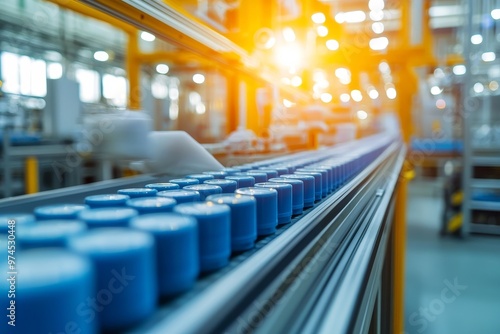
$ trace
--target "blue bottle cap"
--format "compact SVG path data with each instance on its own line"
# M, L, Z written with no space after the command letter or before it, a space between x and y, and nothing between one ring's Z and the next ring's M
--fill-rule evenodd
M214 179L214 177L213 175L205 174L190 174L192 175L187 175L186 178L190 178L197 179L201 185L204 181Z
M180 189L180 187L179 185L174 183L167 182L165 183L154 183L145 185L146 188L150 188L155 189L159 192L162 191L171 190Z
M177 203L178 204L191 202L200 201L200 193L194 190L179 189L177 190L173 190L163 191L158 193L158 197L167 197L175 199Z
M202 202L192 203L179 204L174 208L174 212L191 216L197 219L198 227L198 231L200 266L200 271L205 272L211 271L225 266L228 264L231 251L230 209L227 205Z
M222 170L220 171L207 171L202 173L214 176L215 179L224 179L226 175L227 177L228 175L228 173Z
M283 174L280 178L286 179L299 180L303 182L304 198L304 208L314 207L315 195L315 180L314 176L310 175L292 174Z
M94 281L97 293L95 297L96 309L100 311L98 315L102 330L121 330L150 316L155 310L157 298L157 280L155 256L155 245L154 238L148 233L127 228L100 228L69 239L69 248L78 253L85 255L90 258L96 271L96 277ZM86 302L88 295L78 302ZM70 312L76 311L73 306Z
M16 265L19 269L14 281L9 281L10 275L0 281L0 303L7 308L4 312L4 319L0 323L0 333L58 333L62 331L78 329L82 333L98 333L97 321L90 321L90 315L95 315L95 311L86 302L90 296L96 297L96 291L94 287L94 272L90 261L84 257L62 249L47 248L19 252L16 256ZM12 283L15 284L15 295L12 299L8 297L8 292ZM0 265L0 269L5 274L8 270L7 259ZM81 316L76 311L81 304L86 316ZM15 328L7 323L15 319ZM12 304L15 300L14 310L8 309ZM37 314L41 315L43 312L43 316L32 316ZM50 300L50 306L46 305Z
M237 188L237 182L233 180L219 179L216 179L212 180L208 180L203 183L207 184L214 185L221 187L222 191L222 193L234 193L234 192Z
M240 170L240 172L246 172L251 170L252 168L251 166L247 165L239 165L234 167Z
M132 219L130 226L150 233L154 236L156 243L156 258L158 273L158 287L161 296L171 296L180 293L189 289L194 285L199 273L198 227L196 219L190 216L183 215L176 213L159 213L140 216Z
M266 167L259 167L257 171L266 173L267 175L267 180L271 179L269 178L274 178L278 177L278 172L274 169L273 169Z
M85 202L90 208L111 207L116 207L125 206L128 199L130 199L130 196L121 194L103 194L99 195L94 195L85 197Z
M314 177L315 181L315 188L314 186L315 192L315 199L316 201L320 201L323 195L322 187L322 174L318 172L310 171L304 171L300 169L297 169L294 174L299 175L309 175Z
M222 193L222 188L219 186L211 184L199 184L197 185L187 186L182 189L193 190L198 191L200 194L200 200L203 201L207 198L206 197L211 195L218 194Z
M292 185L292 201L293 215L298 215L303 213L304 203L304 185L303 181L296 179L286 179L281 177L279 178L273 178L269 180L269 182L282 183L286 183ZM282 174L285 175L287 174Z
M197 179L191 178L181 178L177 179L173 179L168 182L172 183L179 184L180 188L186 187L185 186L198 184L200 183Z
M259 183L255 184L255 187L274 189L278 192L278 224L287 224L291 222L291 218L293 210L292 207L292 184L282 183L264 182L266 183Z
M254 177L255 181L255 183L258 183L267 182L268 178L268 174L263 172L257 171L248 171L250 172L242 173L240 174ZM240 175L239 173L238 175Z
M255 182L255 178L251 176L247 175L234 175L232 176L227 176L226 179L229 180L233 180L237 182L237 188L250 187L254 186Z
M15 229L19 226L33 224L35 221L35 216L31 214L13 213L15 214L4 214L0 215L0 234L5 234L9 232L9 230Z
M222 170L225 172L226 172L228 176L235 175L237 173L241 172L241 170L235 167L227 167Z
M231 210L231 248L233 252L244 251L253 248L257 235L256 201L254 197L237 194L220 194L208 196L206 200L217 204L225 204L229 206Z
M19 248L24 249L46 247L66 247L69 237L85 232L87 229L86 223L76 220L45 220L37 223L20 227L17 233L17 237Z
M250 187L246 188L241 188L236 190L236 194L246 195L254 197L257 203L257 234L260 236L272 234L276 232L276 228L278 221L278 193L275 189L254 187Z
M127 201L127 206L138 211L140 215L141 214L156 213L167 212L171 212L173 208L177 203L174 198L162 197L147 197L145 198L137 198L131 199Z
M89 208L87 205L73 204L58 204L54 205L41 206L34 209L34 214L37 220L42 220L65 219L77 219L80 212Z
M79 213L78 218L86 223L89 228L115 227L124 226L128 226L130 220L138 215L138 211L131 208L123 207L124 208L119 207L117 208L101 208L85 210Z
M122 189L118 190L119 195L120 194L127 195L131 198L148 197L152 197L156 196L158 191L156 189L148 188L128 188L126 189Z
M278 172L278 177L284 174L288 174L289 173L289 169L286 167L273 165L273 166L268 167L272 169L272 170L276 170L277 174Z

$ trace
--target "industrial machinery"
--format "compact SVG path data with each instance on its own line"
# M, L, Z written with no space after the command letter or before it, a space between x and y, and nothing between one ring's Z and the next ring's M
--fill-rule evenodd
M230 172L253 169L270 171L278 166L287 166L288 172L306 166L317 166L306 173L319 176L319 198L312 208L305 209L303 214L295 215L290 223L278 226L275 233L257 238L254 248L243 252L233 252L228 264L217 270L202 274L192 288L174 297L160 299L154 311L142 317L140 321L119 330L132 333L235 333L258 332L384 333L392 331L395 288L395 267L398 255L396 236L400 224L395 217L396 189L403 166L405 151L397 132L385 132L360 140L315 151L301 153L257 162L251 165L235 166ZM159 175L143 175L132 178L105 181L90 185L73 187L0 201L3 230L7 231L7 218L19 221L15 229L20 233L31 224L44 224L44 221L22 223L20 214L29 214L34 211L38 219L46 219L40 215L40 208L66 203L81 204L91 195L116 193L119 189L141 187L146 184L167 182L167 177ZM20 298L35 298L37 288L53 291L54 302L43 323L34 320L17 324L29 328L46 328L50 330L64 330L64 324L70 321L85 332L93 332L102 327L110 313L100 315L90 323L86 316L72 310L73 292L67 291L64 298L59 295L59 290L66 291L62 281L43 278L31 288L30 280L19 272L19 282L25 279L26 288L18 286ZM146 289L142 294L121 302L139 305L148 298ZM103 305L119 315L119 303L111 300ZM91 296L97 293L98 301L102 282L96 281L96 290L90 290ZM31 306L19 304L17 312L28 312ZM20 269L23 265L23 253L22 248L18 253ZM39 257L39 266L52 259ZM54 315L58 308L71 310ZM32 271L33 279L44 273L42 269L38 274ZM2 303L8 302L6 293L2 298ZM26 271L30 262L26 259ZM143 271L139 275L149 275Z

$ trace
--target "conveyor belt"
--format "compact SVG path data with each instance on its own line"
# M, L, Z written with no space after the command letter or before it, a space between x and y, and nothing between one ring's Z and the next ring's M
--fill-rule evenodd
M390 204L404 156L404 148L397 142L390 145L372 162L333 193L326 197L318 204L292 220L291 224L280 226L275 234L259 239L252 250L232 256L229 265L211 274L200 277L194 288L176 298L163 300L157 312L144 322L129 330L130 333L233 333L248 332L277 333L322 332L335 333L366 332L371 324L372 313L380 290L380 279L390 226ZM111 193L123 187L142 186L147 183L166 182L169 178L148 175L135 178L102 182L95 185L75 187L0 201L0 212L30 212L37 206L62 202L81 203L86 196L101 193ZM347 152L350 145L338 146L338 153Z

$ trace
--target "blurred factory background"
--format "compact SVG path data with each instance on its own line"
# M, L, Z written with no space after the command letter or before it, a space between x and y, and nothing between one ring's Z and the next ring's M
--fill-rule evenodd
M227 168L333 146L372 136L396 124L407 149L402 178L409 181L408 200L404 185L402 209L408 219L401 249L406 249L406 283L394 283L405 291L404 306L400 304L394 333L500 333L500 241L500 195L500 63L497 57L500 46L500 0L441 0L128 0L124 1L88 0L0 0L0 199L96 182L159 172L178 176L182 171L165 169L176 157L161 157L164 147L146 140L150 131L185 131ZM442 289L455 280L468 287L454 302L437 303Z

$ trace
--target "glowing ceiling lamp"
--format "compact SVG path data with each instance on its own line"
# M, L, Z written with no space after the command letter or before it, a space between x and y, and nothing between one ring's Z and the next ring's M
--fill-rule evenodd
M453 68L453 73L456 75L464 75L466 72L466 66L464 65L455 65Z
M384 32L385 28L384 24L381 22L374 22L372 25L372 31L376 34L380 34Z
M165 64L158 64L156 67L156 71L161 74L167 74L169 70L169 66Z
M205 76L202 74L196 73L198 74L194 74L192 80L193 78L193 82L195 82L197 84L201 84L205 82Z
M325 103L327 103L331 102L333 98L331 94L329 93L322 93L320 97L321 101Z
M431 94L434 95L438 95L442 93L443 89L439 88L441 87L436 86L432 86L430 90Z
M294 42L296 38L295 33L293 29L289 27L285 27L282 32L284 40L287 42Z
M356 89L351 91L351 99L352 97L353 101L358 102L362 101L363 98L362 95L361 91L360 91Z
M376 51L380 51L385 49L388 47L389 41L387 37L377 37L379 38L374 38L370 40L369 45L372 50Z
M339 42L337 40L333 39L330 39L326 41L326 45L327 49L332 50L330 51L335 51L339 49Z
M346 103L350 101L350 95L346 93L344 93L340 95L340 98L341 102Z
M367 119L368 115L368 113L366 111L362 110L358 110L356 114L357 116L360 120L364 120Z
M311 17L312 21L317 24L323 24L326 20L326 18L324 14L320 12L316 12L318 13L314 13Z
M104 62L108 60L109 58L109 54L105 51L98 51L94 53L94 59L98 61Z
M152 34L148 32L144 31L142 32L141 33L141 39L143 39L145 41L150 42L154 41L156 37Z

